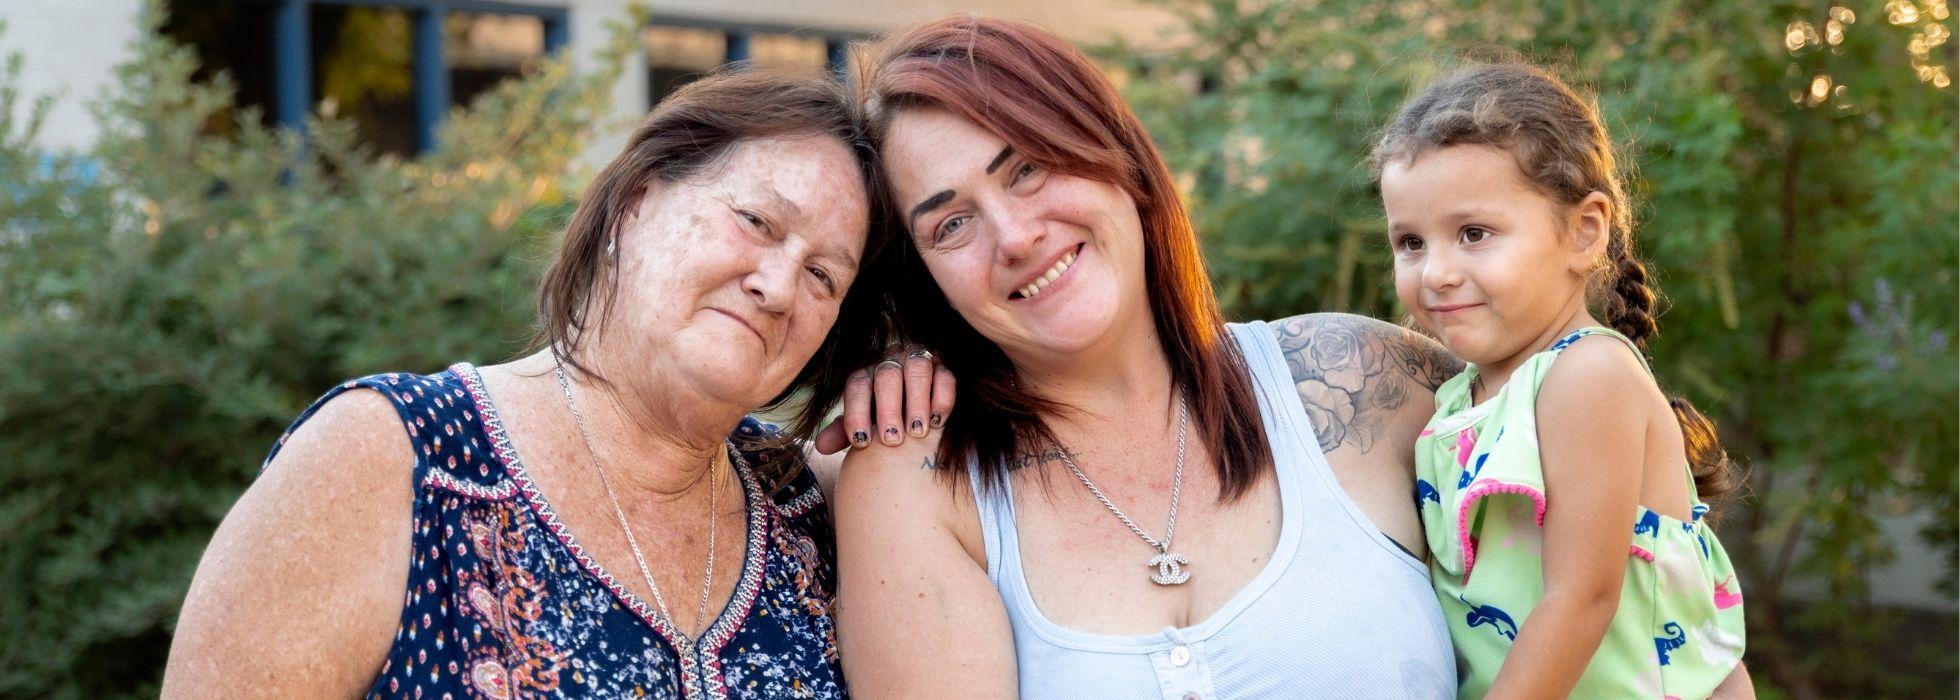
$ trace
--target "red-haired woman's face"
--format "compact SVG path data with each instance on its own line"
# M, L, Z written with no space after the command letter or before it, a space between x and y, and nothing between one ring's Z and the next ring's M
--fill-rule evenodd
M944 296L969 324L1012 356L1076 354L1114 341L1151 322L1144 286L1144 245L1136 201L1115 185L1049 171L1033 163L994 134L950 112L935 108L913 108L894 117L881 151L900 216Z

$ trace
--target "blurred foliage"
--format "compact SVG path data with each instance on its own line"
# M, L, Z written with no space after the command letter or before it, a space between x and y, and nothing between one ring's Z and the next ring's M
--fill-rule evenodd
M1640 241L1673 303L1653 348L1661 376L1720 421L1729 450L1751 469L1754 495L1727 504L1722 536L1744 571L1752 630L1750 663L1767 696L1950 695L1955 662L1951 615L1932 627L1871 604L1872 572L1894 557L1876 519L1905 511L1925 522L1924 539L1948 558L1943 590L1951 596L1956 538L1956 257L1955 43L1944 1L1567 3L1543 0L1156 1L1186 19L1178 50L1115 47L1109 57L1130 75L1127 90L1177 171L1207 240L1221 294L1239 318L1339 309L1397 319L1376 194L1363 161L1370 135L1416 86L1465 55L1530 57L1594 89L1636 172ZM533 278L572 203L571 160L610 104L609 88L635 45L623 25L592 73L556 61L451 115L437 150L408 160L372 154L345 120L311 121L305 138L232 108L228 82L194 83L192 54L157 37L156 15L97 109L103 137L88 154L45 154L31 144L47 105L21 96L18 58L0 70L0 621L0 696L154 697L176 611L203 545L281 428L320 391L349 376L506 357L528 338Z
M1939 590L1953 596L1960 391L1955 345L1957 260L1955 43L1945 0L1872 2L1784 1L1574 3L1563 0L1326 0L1284 3L1243 0L1158 0L1184 19L1171 49L1113 46L1104 55L1129 78L1126 90L1178 173L1207 244L1220 292L1236 318L1269 318L1316 310L1341 310L1399 319L1378 199L1365 160L1372 134L1425 81L1465 61L1524 57L1593 89L1630 166L1638 209L1637 246L1657 266L1659 290L1672 299L1651 352L1668 389L1686 394L1720 423L1726 447L1751 473L1752 494L1729 501L1719 527L1749 590L1750 662L1758 682L1795 697L1951 696L1957 648L1951 614L1911 617L1872 605L1873 572L1895 557L1878 519L1906 514L1926 524L1921 536L1947 559Z
M312 398L347 377L387 370L433 371L460 359L499 361L528 341L535 278L573 204L572 160L612 104L610 90L634 47L633 25L619 24L592 70L574 72L565 60L551 60L537 74L505 84L449 117L438 149L409 160L375 155L357 143L352 123L329 119L309 122L306 134L265 128L250 109L232 115L230 82L194 83L194 53L159 37L160 14L153 5L112 92L95 104L101 139L87 154L45 154L32 144L48 103L23 97L18 55L0 73L0 452L0 621L0 697L155 697L177 608L211 531L252 476L275 436ZM216 137L209 119L232 120Z

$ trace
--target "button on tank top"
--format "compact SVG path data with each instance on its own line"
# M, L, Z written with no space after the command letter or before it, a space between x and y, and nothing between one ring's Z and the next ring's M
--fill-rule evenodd
M1001 595L1013 634L1022 698L1102 697L1119 698L1366 697L1443 698L1455 695L1456 673L1448 632L1423 563L1409 556L1380 532L1342 490L1321 452L1272 328L1263 322L1228 325L1249 367L1273 455L1282 505L1282 532L1267 566L1221 608L1198 625L1133 636L1094 634L1061 628L1044 615L1031 596L1021 563L1012 488L974 490L985 543L988 575Z

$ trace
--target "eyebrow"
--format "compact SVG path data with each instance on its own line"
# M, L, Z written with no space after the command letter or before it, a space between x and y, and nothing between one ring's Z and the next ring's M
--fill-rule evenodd
M985 169L985 173L991 175L1014 153L1013 147L1009 145L1004 147L993 159Z
M907 217L908 227L916 230L916 219L921 215L948 202L956 196L956 191L948 189L937 193L927 198L912 209ZM985 174L992 175L1010 157L1015 153L1012 145L1007 145L992 159L985 169Z
M908 228L916 229L916 219L922 214L938 207L951 200L957 193L953 190L944 190L929 197L914 207L908 217Z
M764 185L759 192L766 196L772 203L786 211L791 218L800 219L804 213L798 205L784 196L772 186Z

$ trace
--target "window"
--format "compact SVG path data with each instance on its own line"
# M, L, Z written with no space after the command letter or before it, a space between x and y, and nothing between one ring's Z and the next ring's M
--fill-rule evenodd
M844 31L813 31L799 28L769 27L698 20L655 20L642 34L648 65L648 90L649 106L657 104L678 88L727 63L740 62L755 69L819 74L825 70L840 70L847 58L845 48L848 42L865 37L863 33Z
M265 121L300 128L308 114L336 115L355 121L364 142L382 152L409 155L433 146L438 127L452 106L465 104L503 80L535 70L542 58L564 46L568 11L560 7L480 0L168 0L165 34L195 49L200 61L199 79L209 79L222 72L232 77L238 108L257 108ZM215 132L230 132L234 121L228 113L221 122L207 126Z

